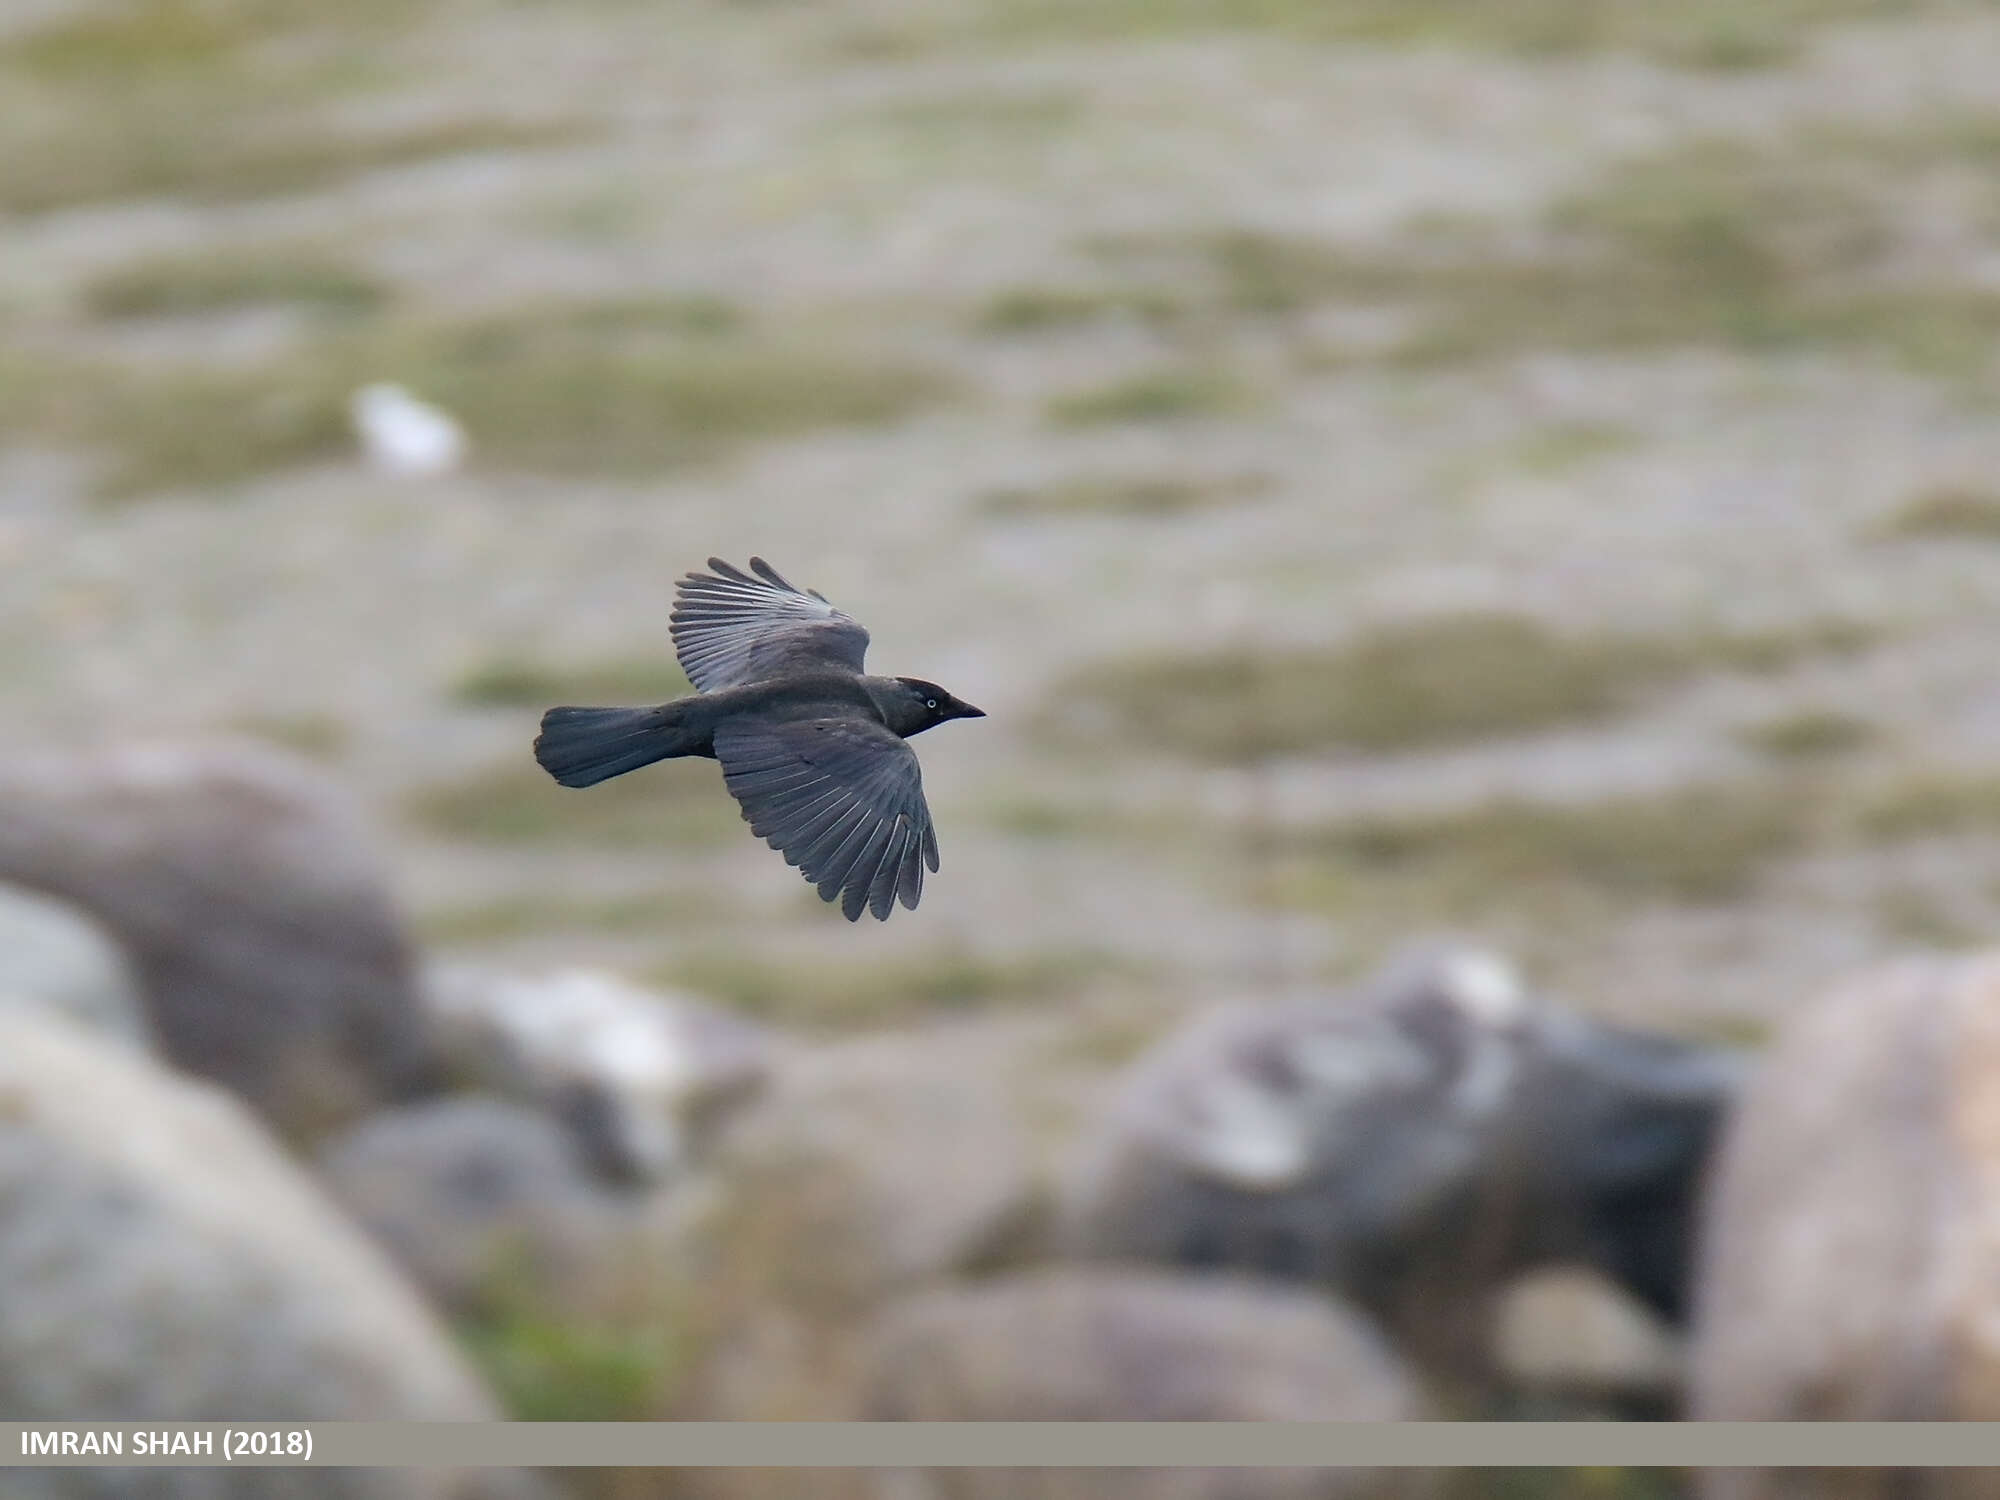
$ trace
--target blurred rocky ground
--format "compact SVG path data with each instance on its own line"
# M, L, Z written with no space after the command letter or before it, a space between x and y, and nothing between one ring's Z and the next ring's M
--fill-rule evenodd
M0 1398L22 1416L623 1419L1392 1420L1426 1416L1984 1417L1991 1397L1987 1055L1998 1007L1993 958L1909 960L1799 1009L1768 1055L1610 1026L1535 993L1500 955L1453 940L1415 945L1365 983L1210 1009L1098 1079L1058 1129L1040 1075L1074 1037L948 1025L832 1041L748 1022L702 1001L588 971L540 974L425 967L372 863L376 846L325 773L278 751L215 743L145 745L0 771L0 828L20 829L0 897L0 1357ZM839 1475L828 1492L891 1496L1132 1493L1226 1498L1480 1492L1474 1475L1222 1471L1048 1472L1030 1482L1011 1471ZM324 1476L338 1495L766 1494L756 1474ZM172 1476L159 1494L292 1494L251 1472ZM344 1113L291 1114L269 1079L331 1077ZM81 1471L46 1471L37 1494L137 1493ZM326 956L381 950L413 958L348 974ZM1765 1481L1718 1474L1717 1494Z
M850 0L814 6L719 0L33 0L0 13L0 1389L22 1415L687 1416L1990 1416L1984 1086L2000 881L2000 384L2000 14L1983 0L1534 0ZM852 929L743 830L710 765L665 765L579 795L552 787L526 754L542 707L680 691L664 628L676 573L755 551L864 619L879 663L951 682L993 715L925 743L944 862L920 912ZM1682 1494L1691 1476L1144 1475L1147 1494ZM772 1474L370 1476L321 1477L339 1495L767 1496L802 1481ZM1102 1476L812 1475L830 1496L1086 1493ZM408 462L352 430L355 392L390 382L450 417ZM250 1470L170 1493L264 1495Z

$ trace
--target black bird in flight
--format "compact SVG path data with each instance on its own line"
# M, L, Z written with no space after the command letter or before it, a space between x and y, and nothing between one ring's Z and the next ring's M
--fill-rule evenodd
M751 558L751 575L711 557L712 574L690 573L678 582L670 629L680 663L697 694L653 707L554 707L544 715L534 749L538 761L562 786L586 787L663 759L696 756L716 759L753 832L769 842L853 922L865 908L886 921L897 898L910 910L918 904L925 866L939 870L938 844L922 791L920 765L906 739L950 719L986 716L925 679L868 675L862 669L869 633L817 592L793 587L761 558Z

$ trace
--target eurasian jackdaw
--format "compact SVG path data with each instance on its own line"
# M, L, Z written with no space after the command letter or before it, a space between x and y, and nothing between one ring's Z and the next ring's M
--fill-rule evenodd
M940 868L937 842L909 738L949 719L985 716L929 680L864 674L869 632L815 591L794 588L761 558L751 558L752 576L711 557L712 574L691 573L678 582L670 630L682 668L698 693L654 707L554 707L545 714L534 747L537 760L562 786L586 787L660 760L694 755L716 759L753 832L767 840L853 922L866 908L885 921L897 899L914 910L921 894L924 867Z

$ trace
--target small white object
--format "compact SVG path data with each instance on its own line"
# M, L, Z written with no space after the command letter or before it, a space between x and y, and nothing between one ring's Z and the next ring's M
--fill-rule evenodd
M420 400L399 385L375 382L358 390L351 399L350 410L354 425L371 462L380 470L399 476L426 477L452 471L463 460L466 438L458 423L446 412Z
M1480 951L1465 951L1451 954L1446 961L1444 975L1446 991L1459 1007L1476 1021L1492 1027L1507 1027L1520 1020L1527 1011L1527 997L1519 977L1508 963L1497 955Z
M1306 1122L1298 1111L1254 1081L1225 1071L1202 1081L1196 1088L1182 1150L1192 1168L1241 1191L1274 1192L1297 1186L1310 1164L1312 1154Z

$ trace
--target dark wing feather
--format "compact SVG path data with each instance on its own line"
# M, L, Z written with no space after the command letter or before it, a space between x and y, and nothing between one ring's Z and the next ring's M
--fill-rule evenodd
M860 716L784 721L735 716L716 729L713 744L729 790L738 799L749 826L816 885L823 900L839 900L846 918L857 921L864 908L885 921L897 900L914 910L921 894L924 868L938 869L937 845L914 750L883 725Z
M711 557L712 574L690 573L678 582L670 632L682 667L693 686L704 692L762 680L788 672L831 669L861 674L870 635L861 625L813 591L796 589L760 558L750 559L753 576Z

